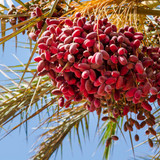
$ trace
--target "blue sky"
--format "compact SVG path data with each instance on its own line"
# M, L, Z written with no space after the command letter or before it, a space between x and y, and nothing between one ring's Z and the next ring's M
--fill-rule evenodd
M23 125L20 130L18 129L14 131L0 142L0 154L1 160L27 160L31 156L33 152L30 153L33 144L39 137L43 130L37 131L31 134L37 126L39 121L37 116L28 122L28 128L29 134L28 141L26 141L25 130ZM97 149L97 146L99 141L99 137L98 132L95 136L95 131L97 122L97 118L96 114L90 114L90 121L89 125L90 129L90 140L86 137L85 141L83 137L81 130L80 132L82 143L83 152L81 152L76 135L72 137L72 150L71 150L68 137L65 138L63 145L63 160L101 160L103 154L104 146L102 146ZM15 46L15 42L14 38L7 42L6 45L5 50L3 54L1 47L0 50L0 64L11 65L15 65L20 63L13 57L14 53L24 64L28 61L30 54L30 50L28 49L18 48L16 53ZM121 139L115 143L114 148L109 160L128 160L134 157L133 156L132 151L128 151L131 147L128 133L124 133L127 140L127 145L119 131L118 135ZM135 150L137 155L141 155L142 156L146 154L151 154L153 153L147 145L142 145L144 146L139 147ZM20 41L27 42L27 36L20 35L17 40ZM144 136L144 129L142 133L140 133L142 130L138 132L142 141L145 140L146 136ZM1 80L6 80L6 78L0 73L0 85L2 85L5 83ZM12 122L11 126L13 126L19 122L20 122L20 118L18 118ZM58 152L56 160L61 160L61 154L62 153ZM5 126L6 131L9 126ZM133 137L136 133L136 130L133 134ZM140 143L134 143L135 145ZM50 159L54 159L54 155L53 157ZM10 74L11 77L14 76Z

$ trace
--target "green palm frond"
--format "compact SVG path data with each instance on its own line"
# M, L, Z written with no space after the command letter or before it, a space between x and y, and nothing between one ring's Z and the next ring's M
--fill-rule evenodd
M32 85L26 89L26 88L28 85L29 84L22 83L20 86L20 88L17 86L9 88L11 91L12 89L12 96L11 96L9 91L3 90L1 90L1 93L4 97L4 99L0 99L1 104L0 105L1 109L0 110L1 119L0 117L0 124L3 125L7 122L6 121L10 119L14 115L18 112L19 112L19 114L26 110L26 109L32 105L37 102L47 94L49 94L54 87L53 88L49 82L48 84L48 79L46 76L45 78L41 80L41 82L37 88L37 84L38 81L37 77L30 85ZM35 91L36 88L36 95L34 95ZM7 100L5 99L6 97L7 99ZM17 83L16 85L18 85Z
M100 131L100 140L98 146L102 145L104 146L106 142L106 139L112 136L113 135L117 134L118 129L120 130L125 141L126 141L121 128L123 126L120 124L123 124L123 119L118 118L117 121L117 123L115 123L111 121L108 121L110 120L104 122L101 127L99 133ZM111 144L109 147L105 147L103 157L103 159L108 160L110 156L111 152L113 149L114 145L113 140Z
M35 159L49 159L53 153L57 150L62 143L63 140L70 131L71 133L71 129L74 127L76 127L77 129L78 124L86 117L89 112L84 107L80 105L79 107L74 107L70 109L66 109L64 110L58 111L58 115L57 113L54 113L51 117L50 122L52 125L52 127L48 128L49 130L40 136L45 137L46 137L44 141L40 144L38 151L34 157L32 158ZM58 126L55 125L58 124Z
M17 82L16 81L18 80L13 79L10 77L9 77L7 73L11 72L13 74L20 79L21 79L21 77L18 73L14 71L12 67L8 67L4 65L3 65L5 68L5 73L4 70L0 70L0 72L14 84L14 87L11 83L10 85L5 87L3 86L1 86L0 90L0 94L3 95L3 99L1 96L0 101L0 116L1 114L0 122L1 126L5 125L7 123L12 119L19 115L20 114L24 113L23 112L28 110L28 108L32 109L33 104L35 104L42 99L51 92L53 88L49 79L47 76L42 78L37 78L35 73L36 73L34 69L29 69L28 72L29 73L33 74L33 78L29 78L28 82L27 79L23 79L23 84L22 82L19 86ZM17 66L21 72L24 72L24 70L18 67L22 67L25 66L22 62L22 65L17 65ZM51 97L51 99L58 98L56 97ZM47 105L46 109L48 107ZM14 69L16 68L15 66Z

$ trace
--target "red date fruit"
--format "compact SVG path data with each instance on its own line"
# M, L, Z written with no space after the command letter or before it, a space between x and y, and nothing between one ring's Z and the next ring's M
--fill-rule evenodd
M116 83L116 89L119 89L123 87L124 79L123 81L123 76L119 76Z
M143 64L141 62L137 62L135 66L136 71L141 74L143 74L144 70Z
M59 106L62 107L64 106L64 98L62 97L60 97L58 101Z
M62 95L62 92L58 89L54 89L51 93L54 95Z
M90 74L89 70L84 70L86 71L83 71L81 76L82 76L83 79L87 79L88 78Z
M96 52L98 53L94 53L96 54L95 59L95 63L99 65L102 65L103 63L103 54L99 52Z
M148 111L151 111L152 109L151 105L149 104L147 103L149 102L143 101L141 104L142 107Z
M89 91L92 89L92 84L90 80L86 80L85 84L85 88L88 92Z
M97 32L91 32L85 37L88 39L93 39L97 37Z
M114 53L117 52L118 49L116 45L115 44L111 44L110 46L110 50Z

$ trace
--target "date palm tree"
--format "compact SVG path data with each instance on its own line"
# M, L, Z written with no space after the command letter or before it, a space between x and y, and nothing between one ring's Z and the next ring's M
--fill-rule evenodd
M130 25L136 28L137 32L143 32L144 36L143 44L157 47L160 47L159 43L160 25L160 2L157 0L152 1L148 0L90 0L86 1L74 0L32 0L24 3L23 1L19 0L11 1L13 0L6 0L5 4L3 0L0 1L1 35L0 42L3 52L5 52L6 42L15 37L15 47L24 47L22 45L18 46L18 38L19 34L25 34L22 36L29 36L29 43L24 44L30 49L29 61L25 64L19 61L21 64L14 66L8 66L2 65L3 69L0 69L1 74L3 74L7 80L9 78L9 83L4 86L0 85L0 124L1 128L5 128L6 125L11 122L17 117L21 117L21 122L17 125L14 126L1 137L2 139L23 124L31 120L42 112L48 112L48 118L41 120L38 129L47 124L46 130L40 137L45 140L37 146L35 155L32 158L36 160L41 159L47 160L61 146L64 139L67 135L71 136L71 132L74 128L79 138L79 127L81 127L84 134L87 134L89 129L88 124L90 112L85 107L85 100L78 102L72 102L69 108L61 108L57 103L59 96L53 95L51 94L52 90L56 88L51 82L50 78L47 76L39 77L37 74L36 63L32 61L33 57L38 53L37 46L38 48L37 38L41 37L47 26L45 22L47 18L53 18L68 17L73 20L76 13L79 12L83 15L89 17L93 15L97 16L100 18L108 17L109 21L114 24L119 28L123 27L125 25ZM110 135L114 135L118 128L123 133L122 128L123 118L118 118L116 123L109 121L104 121L101 127L101 131L100 144L104 144L106 140ZM159 148L160 138L160 115L159 117L160 107L155 104L157 106L153 114L156 116L156 125L157 135L152 137L157 148L155 155L151 155L154 159L158 159L160 156ZM114 144L113 144L105 148L104 155L104 159L108 159L111 148ZM35 7L39 7L43 13L38 16L34 15ZM15 78L9 77L8 73L12 73L19 78ZM134 153L134 147L132 141L132 137L130 137L133 151ZM101 120L101 115L97 116L98 122ZM36 32L40 32L38 37L36 36ZM28 76L29 72L33 76ZM37 26L38 23L40 27Z

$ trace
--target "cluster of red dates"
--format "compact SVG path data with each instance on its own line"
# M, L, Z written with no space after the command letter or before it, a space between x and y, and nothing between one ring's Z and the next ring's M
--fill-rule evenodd
M39 56L34 59L38 64L37 68L39 76L47 75L51 78L53 83L57 88L52 91L52 95L59 95L58 103L60 107L69 107L72 101L81 101L82 99L86 101L86 108L91 112L96 111L98 115L102 112L106 115L101 119L105 121L108 120L115 122L117 122L116 118L126 116L127 121L124 124L124 130L133 131L133 125L138 129L142 128L147 124L148 126L147 135L151 134L156 136L156 131L152 128L155 123L155 118L151 113L152 108L151 104L156 101L160 106L160 48L142 46L143 34L135 31L133 27L126 26L118 30L116 26L108 22L108 18L100 19L96 19L93 15L90 18L82 17L81 13L77 13L73 21L67 18L51 19L46 19L47 29L38 40ZM118 140L118 136L112 136L106 140L106 146L110 146L111 140ZM136 113L136 118L129 114L128 112ZM139 136L136 133L135 140L139 141ZM149 143L152 148L153 144L150 138Z

